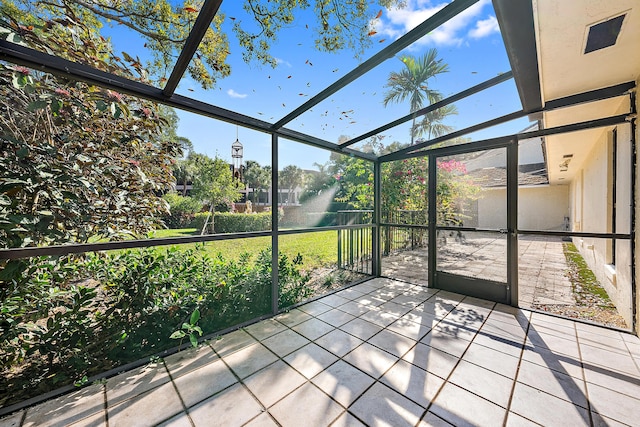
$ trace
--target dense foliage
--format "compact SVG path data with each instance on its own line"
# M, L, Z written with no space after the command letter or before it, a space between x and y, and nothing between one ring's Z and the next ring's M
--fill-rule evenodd
M253 190L251 194L253 203L257 206L259 203L259 197L262 192L267 192L271 185L271 172L272 174L271 166L261 166L257 161L247 160L245 164L244 174L243 175L244 181L249 188Z
M428 204L428 159L424 157L390 162L383 164L382 182L383 214L387 216L399 211L405 211L414 212L409 222L426 224ZM436 176L437 182L436 189L437 215L438 225L450 225L459 224L468 217L471 202L479 197L480 187L466 173L466 169L463 163L454 159L438 160Z
M192 197L209 206L210 215L203 226L202 233L208 232L215 233L215 214L216 206L222 204L229 206L234 202L241 198L239 191L242 187L242 183L234 178L228 163L218 157L212 159L205 155L196 155L193 159L193 182Z
M174 192L169 192L162 197L169 205L169 213L163 216L163 221L168 228L178 229L191 227L194 221L196 213L200 212L202 208L202 203L194 198L182 196Z
M62 57L95 66L95 59L109 51L109 39L99 36L104 25L115 25L127 28L132 34L141 38L151 57L144 65L140 59L123 53L121 60L139 69L141 77L155 79L162 85L189 34L204 3L202 0L173 2L168 0L120 0L114 3L97 0L12 0L0 2L0 26L11 32L11 41L24 41L46 51L54 51ZM254 0L244 0L242 16L226 16L221 10L215 15L188 68L188 75L207 89L215 86L218 79L228 76L232 70L226 59L232 52L223 24L231 25L246 62L255 62L276 66L277 62L269 50L283 29L305 25L308 31L313 32L316 49L331 52L350 48L356 55L372 44L369 24L381 8L402 5L400 0L377 0L378 6L362 1L339 2L316 0L262 2ZM312 27L298 22L312 15ZM80 42L73 46L74 37Z
M0 247L14 247L87 241L91 238L118 238L126 234L145 233L160 224L159 214L167 210L167 204L155 193L166 191L172 187L171 163L180 150L176 142L160 138L164 122L154 105L113 92L39 73L20 67L0 65Z
M210 257L203 246L188 249L181 248L133 250L79 257L43 258L34 259L3 293L0 306L0 389L12 391L3 395L0 406L35 395L126 363L141 359L177 344L170 336L190 319L196 309L200 314L198 325L206 335L271 312L271 251L267 248L254 257L245 253L237 260L227 259L220 254ZM286 307L309 296L308 276L300 272L302 256L289 259L285 254L279 256L280 307Z
M271 230L271 212L265 212L261 213L242 214L234 213L216 213L215 218L215 227L216 233L236 233L241 232L264 231Z

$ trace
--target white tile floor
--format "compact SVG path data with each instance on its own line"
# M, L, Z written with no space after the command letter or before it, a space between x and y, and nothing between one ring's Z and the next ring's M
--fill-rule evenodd
M144 426L151 425L182 426L499 426L601 426L638 425L640 414L640 340L635 336L488 302L387 279L375 279L232 333L200 347L176 354L156 364L141 368L1 419L0 426Z

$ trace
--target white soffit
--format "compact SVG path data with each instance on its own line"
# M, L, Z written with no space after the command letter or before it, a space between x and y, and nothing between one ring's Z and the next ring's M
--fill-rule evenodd
M538 49L539 68L543 102L631 81L636 81L640 75L640 0L536 0L534 4ZM603 128L546 137L547 162L550 182L557 184L568 183L592 150L595 143L610 130ZM620 114L628 111L629 103L627 99L616 98L602 101L544 113L544 126L547 128ZM593 25L627 13L615 45L584 54L589 28ZM564 162L565 154L573 154L567 172L560 172L559 165Z
M551 184L561 184L566 183L574 177L576 172L588 158L596 142L606 137L606 133L614 128L610 126L606 128L599 128L580 131L546 137L547 165ZM629 96L624 96L599 101L587 104L582 104L550 112L544 114L544 121L546 128L555 127L573 123L578 123L619 114L623 114L629 111ZM564 155L573 154L567 171L561 172L560 164L564 162ZM563 176L564 180L558 181Z
M625 82L637 80L640 73L640 1L636 0L537 0L535 4L541 81L543 89L543 100L547 101ZM615 45L586 54L583 54L589 29L593 25L627 13Z

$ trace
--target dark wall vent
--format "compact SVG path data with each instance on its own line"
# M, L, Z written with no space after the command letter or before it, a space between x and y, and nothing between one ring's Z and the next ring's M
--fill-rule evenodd
M584 52L585 54L611 46L613 46L616 42L622 26L623 21L626 15L624 14L594 25L590 27Z

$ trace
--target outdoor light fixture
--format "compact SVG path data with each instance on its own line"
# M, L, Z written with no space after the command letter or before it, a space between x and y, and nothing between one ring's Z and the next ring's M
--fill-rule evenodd
M571 160L572 160L573 154L565 154L567 155L563 155L563 162L559 164L560 170L560 172L565 172L568 170L568 166Z
M563 159L562 164L561 162L559 166L561 172L565 172L568 170L568 166L573 157L573 154L565 154L564 156L563 154Z

